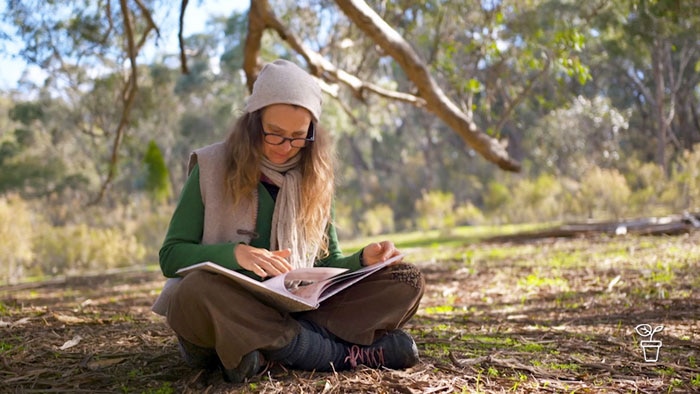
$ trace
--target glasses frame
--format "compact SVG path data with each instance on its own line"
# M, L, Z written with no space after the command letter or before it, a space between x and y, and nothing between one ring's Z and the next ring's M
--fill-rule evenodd
M297 148L302 148L306 147L308 143L311 143L315 141L315 126L313 121L311 121L308 130L307 137L303 138L293 138L287 137L274 133L269 133L264 130L264 128L261 128L262 133L264 142L271 145L278 146L283 144L288 141L292 147ZM272 142L277 139L279 139L278 142ZM272 137L273 141L270 141L270 137Z

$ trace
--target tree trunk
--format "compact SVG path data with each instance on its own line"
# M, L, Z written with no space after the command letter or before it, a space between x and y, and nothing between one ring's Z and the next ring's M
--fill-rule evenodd
M663 173L666 174L667 170L666 156L665 152L667 143L667 125L664 107L665 84L664 83L664 62L663 58L664 54L662 39L657 37L654 41L652 51L652 70L655 83L654 100L654 107L653 112L655 113L656 121L657 148L656 153L656 162L663 169Z

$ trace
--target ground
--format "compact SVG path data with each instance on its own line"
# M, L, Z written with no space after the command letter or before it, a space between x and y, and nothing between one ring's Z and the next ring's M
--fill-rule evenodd
M162 319L149 309L163 282L159 272L141 270L56 280L49 282L0 287L0 393L62 392L123 393L220 393L243 392L284 393L335 393L588 392L700 392L700 232L670 237L602 236L567 239L531 239L524 243L450 242L411 246L409 260L416 263L426 276L428 286L420 310L407 328L415 336L422 360L416 367L402 371L360 369L341 373L315 373L286 370L274 365L247 383L237 385L224 382L218 373L188 369L180 359L174 337ZM657 361L646 361L640 344L644 338L634 328L642 324L652 329L663 326L652 338L662 342Z

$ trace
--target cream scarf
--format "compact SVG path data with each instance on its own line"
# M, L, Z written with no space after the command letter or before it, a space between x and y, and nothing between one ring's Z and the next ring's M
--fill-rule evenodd
M263 156L260 167L261 172L274 184L280 188L276 200L272 220L270 246L270 250L280 250L288 248L292 251L289 261L294 268L312 267L320 248L320 240L312 240L308 238L299 218L301 203L301 183L302 175L299 166L301 155L297 155L285 163L280 165L271 162Z

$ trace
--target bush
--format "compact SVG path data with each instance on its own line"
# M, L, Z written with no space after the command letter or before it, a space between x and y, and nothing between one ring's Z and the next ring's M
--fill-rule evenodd
M594 218L603 219L612 217L619 220L627 211L627 205L630 198L631 192L626 180L618 170L614 169L602 169L598 167L594 167L585 173L581 183L578 196L579 201L584 208L585 206L589 218Z
M394 231L395 227L393 216L393 211L391 207L384 204L380 204L369 210L365 211L362 217L362 221L357 225L363 235L375 235L392 232Z
M459 205L455 210L457 225L479 225L484 223L485 219L484 215L480 209L470 202L466 202L466 203Z
M37 267L42 274L53 275L82 273L88 271L98 271L120 267L126 267L142 264L146 255L146 248L133 236L117 228L100 228L90 227L85 224L73 224L57 227L46 225L42 227L34 245Z
M673 175L671 185L674 189L679 191L680 197L675 200L679 206L676 206L677 209L682 210L695 211L700 210L700 144L695 144L693 151L685 151L683 154L683 159L679 164Z
M167 201L171 194L171 188L168 170L160 149L155 141L151 140L148 145L143 162L145 167L145 188L151 198L157 203L163 203Z
M449 234L456 225L457 218L454 211L454 196L452 193L439 191L424 191L421 198L415 204L415 208L417 216L416 222L418 228L424 231L435 229L440 229L441 233L445 234Z
M484 198L484 208L487 212L492 213L496 212L504 206L510 201L511 197L511 192L508 186L502 183L495 181L490 181L487 187L487 192Z
M668 187L668 183L661 167L654 163L640 163L636 161L632 161L629 165L630 170L626 177L632 192L630 199L630 212L636 215L646 215L660 213L666 213L666 209L662 203L662 196Z
M18 283L25 275L25 269L30 263L34 255L32 248L32 238L34 233L33 222L34 217L27 203L19 197L12 196L10 197L0 197L0 262L2 262L2 270L0 270L0 283Z
M528 222L546 222L561 219L566 208L561 204L564 202L563 193L564 189L560 182L551 175L544 174L533 181L526 179L522 179L514 185L512 195L503 208L504 214L509 222L521 223Z

